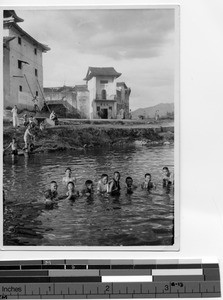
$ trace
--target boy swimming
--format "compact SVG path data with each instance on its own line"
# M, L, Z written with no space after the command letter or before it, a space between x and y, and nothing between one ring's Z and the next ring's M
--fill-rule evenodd
M45 193L45 202L46 206L51 206L56 203L56 200L58 200L58 196L57 189L58 187L56 181L51 181L50 185L50 189L48 189Z
M65 171L65 175L62 180L63 183L68 184L69 182L73 182L76 183L76 178L74 177L72 177L72 173L71 168L68 167Z
M120 193L120 174L117 170L116 172L115 170L113 178L109 183L109 193L111 193L111 195L119 195Z
M150 173L146 173L145 176L145 180L142 184L142 186L141 184L142 189L146 189L149 190L153 188L156 188L156 186L151 180L151 175Z
M67 198L64 200L74 200L79 196L79 192L75 189L75 185L73 181L69 181L71 182L68 182L67 186L68 190L67 194L66 192Z
M163 167L163 187L170 187L171 183L172 185L172 180L170 171L169 171L168 167Z
M84 187L81 192L81 194L86 196L88 197L92 195L93 193L93 182L90 180L86 180Z
M97 186L97 193L108 193L109 191L108 179L108 175L106 174L102 174Z
M126 188L127 194L132 194L133 192L137 187L137 186L133 184L133 180L132 177L126 177L125 184L126 182Z

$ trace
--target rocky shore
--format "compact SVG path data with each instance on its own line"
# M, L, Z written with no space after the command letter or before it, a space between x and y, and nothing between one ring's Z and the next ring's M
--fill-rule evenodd
M62 125L46 128L42 131L37 128L35 131L35 147L34 152L50 152L70 150L76 150L85 148L123 145L135 143L143 145L157 145L174 144L174 126L162 126L152 127L147 124L135 125L129 124L125 125L113 124L81 124L79 125ZM13 137L16 137L20 146L24 146L23 136L26 129L22 126L17 129L12 128L9 124L8 126L4 126L3 137L4 148L10 143Z

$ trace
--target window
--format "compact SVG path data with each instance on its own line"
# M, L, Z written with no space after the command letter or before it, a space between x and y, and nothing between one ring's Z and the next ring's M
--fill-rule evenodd
M22 86L20 85L19 87L19 91L22 92Z
M18 37L18 44L22 45L21 44L21 37Z
M102 99L105 100L106 98L106 90L104 88L101 93Z
M100 80L100 83L103 84L108 84L108 80Z
M22 69L22 61L20 60L18 60L18 68L21 69Z
M37 55L37 49L35 47L34 50L35 55Z
M38 76L38 71L39 70L35 69L35 76Z
M38 98L38 91L36 91L36 95Z

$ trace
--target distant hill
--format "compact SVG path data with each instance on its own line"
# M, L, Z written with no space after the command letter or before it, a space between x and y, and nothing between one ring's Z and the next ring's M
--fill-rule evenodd
M134 119L138 119L140 115L146 116L144 117L146 118L153 118L155 117L155 113L157 110L160 117L168 115L166 114L169 113L173 113L174 111L174 103L160 103L160 104L150 107L144 108L140 108L134 111L132 111L132 118Z

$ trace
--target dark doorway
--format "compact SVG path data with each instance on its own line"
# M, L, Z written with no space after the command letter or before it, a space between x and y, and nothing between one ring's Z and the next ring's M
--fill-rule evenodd
M101 118L104 119L108 119L108 109L101 109Z

